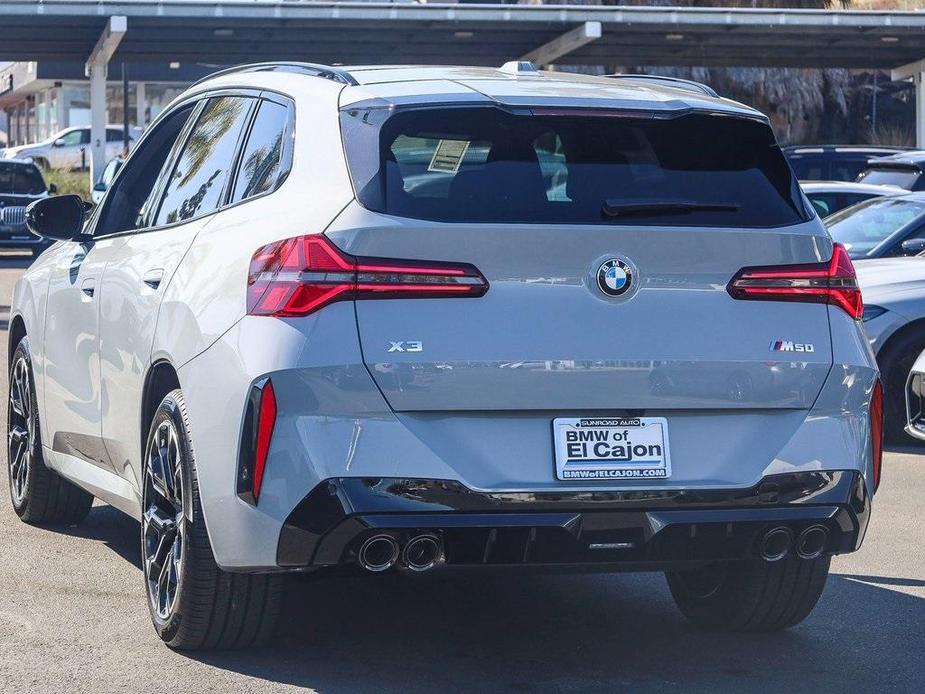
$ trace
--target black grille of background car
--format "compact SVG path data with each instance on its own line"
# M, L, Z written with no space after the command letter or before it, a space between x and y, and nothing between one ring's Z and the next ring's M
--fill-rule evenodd
M0 207L0 222L6 225L15 226L21 225L25 223L25 207L21 206Z

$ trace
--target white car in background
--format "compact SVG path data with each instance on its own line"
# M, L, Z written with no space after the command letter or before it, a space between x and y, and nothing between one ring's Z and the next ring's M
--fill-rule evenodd
M66 128L46 140L35 144L18 146L4 149L1 158L31 158L41 169L85 169L89 167L91 158L91 128L87 126ZM122 125L107 125L106 130L106 138L105 157L107 161L123 153L125 147L123 129ZM139 137L139 128L130 128L129 146Z

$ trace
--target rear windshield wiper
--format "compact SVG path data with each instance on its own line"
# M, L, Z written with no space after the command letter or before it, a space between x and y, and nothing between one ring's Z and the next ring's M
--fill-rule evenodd
M688 200L670 200L652 201L619 199L615 198L605 200L602 205L602 213L610 217L655 215L678 214L684 214L702 211L713 212L737 212L741 207L734 203L700 203Z

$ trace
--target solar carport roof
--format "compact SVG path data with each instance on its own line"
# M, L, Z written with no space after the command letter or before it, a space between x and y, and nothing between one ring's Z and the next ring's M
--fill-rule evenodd
M117 61L179 61L222 64L272 60L306 60L329 63L408 63L496 65L524 55L588 21L601 23L601 35L555 60L559 64L848 67L891 68L925 58L925 13L647 7L308 2L287 0L1 0L0 5L0 60L87 60L111 15L126 16L128 28L112 60Z

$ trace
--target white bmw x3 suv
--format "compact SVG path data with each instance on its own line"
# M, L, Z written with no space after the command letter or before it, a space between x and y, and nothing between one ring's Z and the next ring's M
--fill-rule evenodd
M93 213L75 196L34 203L27 212L32 230L59 240L16 284L10 330L9 466L13 505L27 523L77 522L96 496L140 520L144 583L153 624L164 641L176 648L248 646L268 638L280 603L280 573L337 567L424 572L443 567L576 565L603 570L663 570L680 609L698 625L727 629L779 629L802 621L822 594L831 555L860 547L880 473L882 396L875 363L859 323L863 308L851 261L830 238L799 189L764 116L693 83L536 72L528 63L486 68L373 67L335 68L306 64L262 64L225 71L191 87L152 124Z

